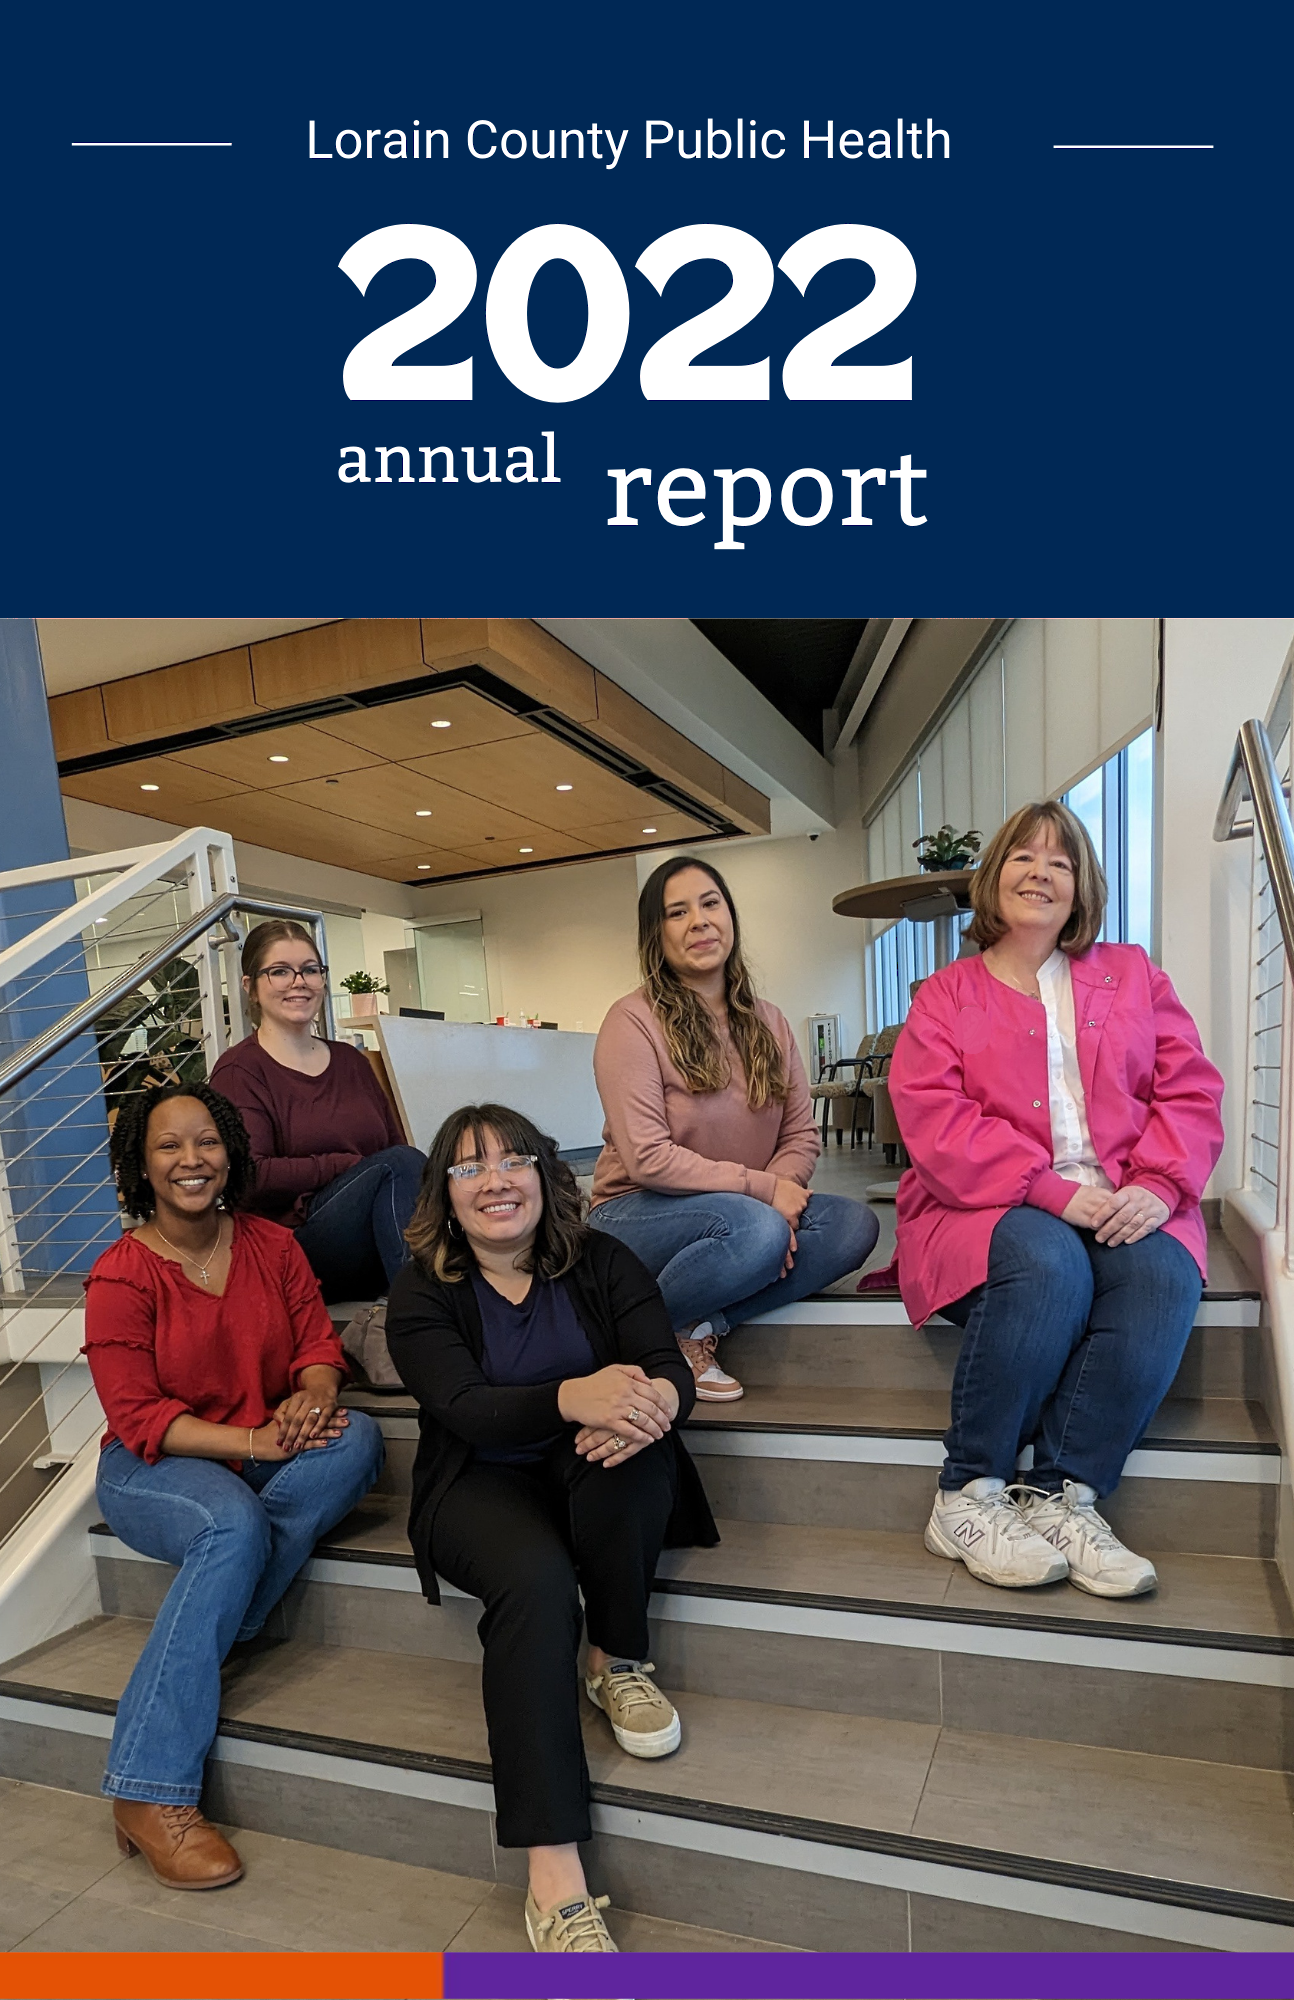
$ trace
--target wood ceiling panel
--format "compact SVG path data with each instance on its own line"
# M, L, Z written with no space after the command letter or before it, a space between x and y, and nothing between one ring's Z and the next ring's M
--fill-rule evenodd
M353 711L321 720L311 726L387 759L407 761L418 754L432 754L441 749L469 747L532 733L532 726L472 690L462 688L390 703L375 709ZM450 728L433 729L433 723L447 721Z
M586 842L575 835L538 828L528 838L499 840L461 847L461 851L468 856L470 865L479 868L514 868L540 862L588 856L592 851Z
M400 764L386 764L371 770L344 774L332 780L315 780L285 788L278 796L341 815L347 820L396 833L403 847L422 837L431 845L461 851L465 842L482 842L487 836L524 838L535 829L531 821L517 813L436 782ZM429 816L421 820L415 815L425 809Z
M413 769L483 799L506 798L511 806L533 820L556 830L574 830L602 821L633 817L644 794L553 737L532 729L527 735L498 743L403 760ZM571 791L558 791L558 785L571 784Z
M108 733L113 742L130 743L165 737L211 723L230 720L256 712L248 649L238 649L188 661L103 685L103 697Z
M429 885L441 877L465 873L478 865L462 853L421 848L371 865L371 872L386 879Z
M193 769L170 758L145 758L99 770L66 776L60 780L62 792L75 798L173 822L192 823L188 816L196 809L247 790L236 781ZM205 821L211 816L204 811L198 817ZM142 790L143 785L156 786L155 790Z
M216 824L234 838L302 857L365 871L374 863L406 852L408 837L365 825L314 808L279 792L245 792L221 805Z
M651 798L646 798L636 818L604 822L580 828L580 837L598 849L633 847L639 849L682 843L705 836L709 830L701 823L682 814L661 809L653 811Z
M101 688L96 686L52 697L48 705L55 755L61 760L94 754L110 748Z
M381 755L324 733L312 725L298 724L171 753L175 760L209 773L228 777L257 790L278 789L287 784L382 763ZM288 760L282 763L270 761L276 756Z
M422 657L420 621L416 619L355 619L297 632L251 646L252 669L257 703L274 708L428 673Z

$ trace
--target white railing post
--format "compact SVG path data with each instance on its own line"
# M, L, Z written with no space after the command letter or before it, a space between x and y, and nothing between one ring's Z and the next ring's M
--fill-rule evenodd
M233 937L225 937L216 948L216 955L223 972L224 994L228 1012L226 1039L221 1048L243 1040L249 1031L241 982L241 951L239 943ZM239 887L235 859L231 842L212 846L208 850L215 895L236 891Z

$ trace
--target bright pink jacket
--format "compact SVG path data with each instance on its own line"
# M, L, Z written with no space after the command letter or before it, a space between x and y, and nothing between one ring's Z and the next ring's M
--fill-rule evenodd
M985 1281L992 1230L1008 1208L1028 1203L1059 1217L1074 1195L1075 1183L1055 1173L1049 1108L1046 1027L1042 1002L1003 985L977 957L954 962L925 981L915 996L889 1070L890 1095L912 1166L901 1178L897 1200L898 1279L908 1313L915 1325ZM1171 1209L1165 1229L1189 1250L1205 1274L1206 1238L1199 1198L1222 1148L1222 1077L1204 1055L1194 1023L1163 973L1137 945L1097 945L1071 963L1079 1063L1093 1145L1114 1187L1135 1183L1156 1193Z

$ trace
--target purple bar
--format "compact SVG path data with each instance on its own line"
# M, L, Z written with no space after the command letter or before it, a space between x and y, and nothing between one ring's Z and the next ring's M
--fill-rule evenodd
M612 1968L604 1955L571 1955L569 1964L549 1966L546 1955L451 1953L444 1958L445 2000L757 2000L1000 2000L1009 1995L1021 2000L1289 2000L1294 1994L1294 1931L1289 1954L1170 1953L1052 1954L821 1954L799 1953L701 1954L623 1954Z

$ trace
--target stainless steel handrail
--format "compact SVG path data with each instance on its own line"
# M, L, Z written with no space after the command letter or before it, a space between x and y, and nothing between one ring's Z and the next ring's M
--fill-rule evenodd
M1265 724L1253 718L1241 725L1214 827L1214 840L1225 841L1249 837L1256 831L1261 840L1283 943L1290 962L1294 965L1294 831ZM1246 823L1237 819L1238 808L1247 796L1253 804L1253 820Z
M317 924L319 937L323 936L323 912L292 908L248 897L232 890L211 901L111 983L68 1012L0 1068L0 1098L50 1058L95 1024L106 1012L174 958L179 952L218 923L225 922L231 944L239 941L237 932L226 921L234 910L265 917L283 917ZM331 995L325 988L324 1002L325 1024L330 1036L335 1032ZM137 1013L142 1019L153 1002L145 998Z

